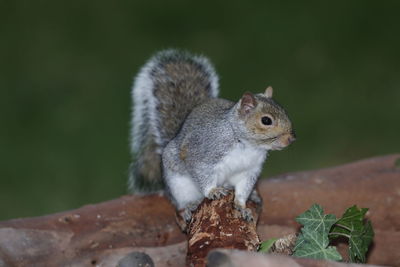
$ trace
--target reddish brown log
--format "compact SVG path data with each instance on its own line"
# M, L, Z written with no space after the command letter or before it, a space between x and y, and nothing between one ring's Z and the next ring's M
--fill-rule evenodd
M332 261L314 260L310 259L298 258L286 256L279 254L270 254L258 253L245 251L233 250L219 249L211 252L207 257L210 267L235 267L252 266L275 267L294 267L292 266L301 267L364 267L373 266L377 267L377 265L369 265L349 264L336 262Z
M361 207L369 208L368 216L376 228L400 231L400 165L395 167L396 161L400 160L400 154L382 157L372 158L336 167L318 170L284 174L260 183L259 190L264 199L264 206L260 220L260 224L281 224L286 221L285 225L292 226L298 226L293 219L316 202L325 208L325 212L341 215L346 208L355 204Z
M130 252L139 251L148 253L156 263L168 264L170 262L172 266L185 266L186 245L182 242L186 238L177 227L173 207L166 198L160 195L149 195L147 196L127 196L94 205L88 205L75 210L34 218L18 219L0 222L0 257L7 266L56 266L70 265L77 266L115 266L120 259Z
M175 213L172 207L164 197L159 195L147 196L124 196L118 199L94 205L90 205L74 210L36 218L17 219L0 222L0 266L116 266L120 259L129 253L135 251L145 252L151 257L156 266L185 266L186 236L181 233L175 222ZM339 215L348 207L354 204L370 208L368 215L371 220L375 230L374 244L368 258L368 263L396 266L400 266L400 168L395 166L395 162L400 158L399 154L365 160L342 166L320 170L287 174L263 181L258 185L264 202L263 211L259 220L258 230L261 240L296 232L298 225L294 222L294 218L315 203L321 204L327 212Z
M194 213L191 221L188 227L188 241L187 266L205 266L208 252L217 248L223 248L238 249L250 251L256 251L260 242L259 238L256 231L256 224L262 207L255 205L257 204L248 200L248 206L252 211L254 221L247 221L240 217L239 212L233 208L233 202L234 196L232 191L226 196L217 200L213 200L205 199Z

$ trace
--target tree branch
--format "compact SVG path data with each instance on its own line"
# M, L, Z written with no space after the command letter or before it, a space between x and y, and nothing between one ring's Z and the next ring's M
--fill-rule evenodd
M0 222L0 266L63 266L67 265L80 266L116 266L119 261L130 253L147 253L156 266L184 266L187 249L186 237L177 226L175 218L175 211L166 198L159 194L143 196L126 196L113 200L93 205L88 205L78 209L35 218L17 219ZM373 224L375 232L374 244L368 258L368 263L387 265L400 265L400 255L397 251L400 247L400 170L394 163L400 158L399 154L374 158L332 168L287 174L259 182L259 192L263 199L263 209L258 222L257 232L262 240L277 238L296 232L299 226L293 219L315 203L321 204L327 213L341 214L346 208L354 204L369 208L367 215ZM191 242L200 249L201 242ZM249 242L250 247L255 247L254 242ZM236 235L239 230L232 229ZM204 219L196 219L201 223ZM212 228L217 232L218 228Z

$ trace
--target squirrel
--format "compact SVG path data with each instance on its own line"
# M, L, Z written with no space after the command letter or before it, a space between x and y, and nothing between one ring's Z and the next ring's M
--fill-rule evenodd
M186 221L190 220L192 213L204 198L217 199L227 194L230 188L235 191L234 206L245 220L252 220L251 212L246 206L246 202L249 197L257 201L261 201L254 188L269 150L281 150L295 140L295 134L285 109L272 99L273 89L269 86L264 93L254 94L246 92L237 103L218 98L219 88L219 80L214 68L208 59L202 56L197 56L185 51L170 49L156 53L141 69L135 79L132 90L133 106L131 141L131 151L134 159L130 169L129 185L131 192L147 192L156 191L166 187L167 194L176 208Z

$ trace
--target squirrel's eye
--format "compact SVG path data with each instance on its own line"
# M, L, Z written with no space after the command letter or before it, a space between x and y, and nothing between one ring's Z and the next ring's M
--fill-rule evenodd
M262 124L267 125L272 125L272 119L268 116L263 116L261 119Z

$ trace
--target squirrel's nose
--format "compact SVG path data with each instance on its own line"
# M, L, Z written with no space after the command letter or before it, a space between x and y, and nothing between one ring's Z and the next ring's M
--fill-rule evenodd
M296 136L294 132L293 132L288 136L287 140L288 144L290 144L296 140Z

